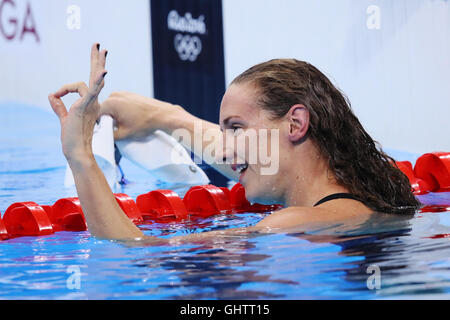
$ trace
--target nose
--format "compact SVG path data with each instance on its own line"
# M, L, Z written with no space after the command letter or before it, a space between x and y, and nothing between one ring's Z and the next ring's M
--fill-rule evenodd
M223 161L223 163L233 163L235 157L234 146L234 140L232 136L223 132L222 137L222 142L221 140L222 145L220 149L221 153L217 155L217 159Z
M224 148L222 151L221 159L223 162L224 163L232 164L235 163L235 154L233 149L231 148Z
M241 156L239 153L239 148L237 148L237 144L238 144L236 135L224 133L223 134L221 150L221 154L216 158L222 161L222 163L231 164L242 164L246 163L244 154L243 152Z

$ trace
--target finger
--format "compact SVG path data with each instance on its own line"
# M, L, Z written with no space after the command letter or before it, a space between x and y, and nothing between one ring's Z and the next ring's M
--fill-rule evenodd
M94 43L91 48L91 65L93 65L97 62L99 55L100 48L100 44L98 43Z
M94 77L94 81L93 83L90 87L88 93L88 95L90 95L89 99L95 98L96 99L104 85L104 77L106 76L107 72L106 70L101 70L103 71L96 73L98 74Z
M61 99L56 97L54 94L50 94L48 97L50 104L53 110L60 120L61 120L68 114L67 109Z
M92 71L92 76L90 85L99 85L100 83L101 82L98 82L104 80L101 78L97 78L99 77L98 73L102 74L103 79L106 74L105 66L106 64L106 60L107 50L103 50L98 53L98 57L97 60L93 66L91 67Z
M88 91L88 89L85 83L81 82L76 82L78 83L74 83L65 85L53 94L56 98L60 98L68 94L69 93L78 93L81 97L85 96Z
M100 44L98 43L94 43L91 48L91 59L90 63L91 67L90 72L90 77L89 86L90 88L93 84L93 78L94 78L99 66L98 63L99 54L100 48Z
M98 66L103 69L105 69L106 63L106 57L108 53L109 52L105 49L99 53L98 62Z

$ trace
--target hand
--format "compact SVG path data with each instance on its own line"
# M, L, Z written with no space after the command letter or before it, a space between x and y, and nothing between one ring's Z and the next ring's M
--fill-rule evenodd
M173 123L176 118L188 114L184 109L179 106L175 105L155 99L128 92L114 92L100 105L100 115L109 115L113 117L115 121L115 129L114 136L115 140L130 139L138 140L144 138L156 130L170 131Z
M100 51L100 44L93 44L91 51L91 69L90 73L89 88L85 83L81 82L66 85L54 93L49 95L49 101L61 124L61 139L63 152L69 162L70 159L92 155L92 137L95 123L99 115L100 106L98 102L98 96L104 85L104 78L106 74L105 66L107 51L105 50ZM75 91L81 96L71 107L68 112L61 98L69 93L74 93Z

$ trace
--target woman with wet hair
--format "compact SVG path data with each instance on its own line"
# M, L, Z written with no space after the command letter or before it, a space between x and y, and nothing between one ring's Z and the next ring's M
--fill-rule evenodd
M202 120L190 114L180 106L126 92L114 93L100 105L97 98L104 84L106 52L97 44L92 47L90 86L81 83L69 84L49 96L49 101L61 122L62 130L61 138L63 151L73 172L78 194L91 234L100 238L127 240L138 239L155 244L184 241L200 241L231 235L293 229L306 231L312 228L328 226L332 224L360 224L379 212L412 214L421 205L412 193L408 179L395 165L393 160L382 151L364 129L352 111L346 98L318 69L308 63L291 59L276 59L256 65L235 78L221 100L219 125ZM200 135L222 132L221 146L230 146L224 141L254 132L262 139L261 131L266 133L267 149L276 154L277 170L269 174L260 174L266 163L250 160L253 150L247 146L243 149L223 147L215 159L222 158L222 164L210 162L220 172L243 185L250 201L268 204L281 203L285 208L270 214L254 226L250 227L208 232L166 239L145 236L127 217L118 204L93 156L91 144L95 121L103 114L112 115L116 124L115 139L139 139L156 130L162 130L170 134L177 129L183 129L191 134L193 138L204 140ZM68 111L60 98L71 92L79 92L80 98ZM200 154L206 147L205 143L200 150L191 150ZM194 129L200 124L203 132ZM267 138L276 133L276 140Z
M408 179L403 173L393 166L394 160L377 147L376 143L365 130L351 109L349 101L330 81L326 76L313 66L305 62L292 59L276 59L254 66L237 77L231 84L252 84L259 94L259 106L269 112L273 119L280 119L286 116L293 105L300 103L306 108L309 115L309 121L308 130L305 137L311 139L320 155L327 163L329 172L338 185L344 186L347 190L372 210L383 212L408 212L417 207L419 203L411 192L411 187Z

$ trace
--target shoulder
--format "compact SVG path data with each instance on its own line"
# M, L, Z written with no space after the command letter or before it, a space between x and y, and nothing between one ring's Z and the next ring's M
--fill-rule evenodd
M290 207L274 212L259 222L256 226L258 227L272 229L287 228L299 225L306 224L317 221L318 218L324 214L328 211L320 208L310 207Z
M353 200L342 199L334 202L316 207L289 207L275 212L265 218L258 223L256 227L268 229L283 229L295 227L305 226L305 228L320 225L345 221L356 218L361 219L367 218L373 211L368 208L361 203Z

